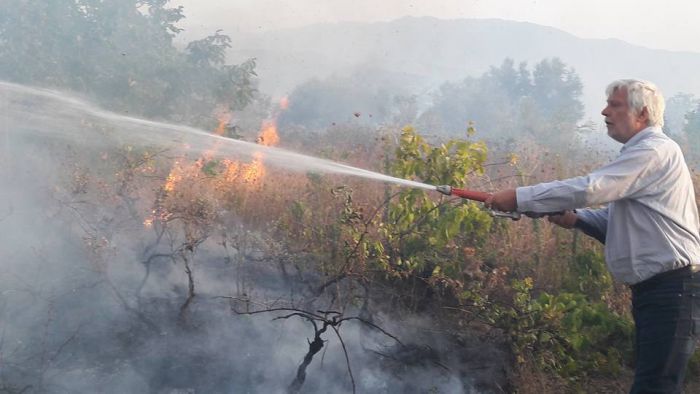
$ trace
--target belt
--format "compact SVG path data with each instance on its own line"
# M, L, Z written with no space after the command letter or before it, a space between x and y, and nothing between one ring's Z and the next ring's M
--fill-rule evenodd
M629 286L634 292L643 291L653 286L659 282L669 278L677 277L681 277L687 274L695 273L700 271L700 264L691 264L683 267L672 270L666 271L655 275L650 278L635 284Z

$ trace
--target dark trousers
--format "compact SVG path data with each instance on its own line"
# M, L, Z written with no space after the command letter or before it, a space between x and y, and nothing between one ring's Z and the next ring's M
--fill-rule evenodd
M632 287L633 313L636 331L636 365L634 382L630 392L634 394L649 393L681 393L687 364L696 347L696 339L700 333L700 273L695 265L659 274Z

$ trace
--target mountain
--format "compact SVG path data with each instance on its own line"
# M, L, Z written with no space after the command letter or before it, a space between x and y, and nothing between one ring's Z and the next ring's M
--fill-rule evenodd
M500 64L507 57L533 65L544 58L558 57L577 71L584 84L584 101L587 117L597 120L604 103L604 88L611 80L629 77L647 79L655 82L668 98L679 92L700 95L700 53L659 50L633 45L617 39L584 39L554 28L528 23L494 19L465 19L447 20L430 17L406 17L389 22L320 24L300 28L279 30L235 37L233 50L229 54L232 61L253 57L257 58L262 91L279 96L288 93L298 84L310 79L349 75L361 70L372 70L379 76L416 93L423 93L443 82L459 80L469 76L479 76L491 66Z

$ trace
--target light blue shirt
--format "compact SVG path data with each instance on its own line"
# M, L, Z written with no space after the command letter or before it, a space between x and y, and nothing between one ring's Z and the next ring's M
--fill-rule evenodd
M516 188L518 212L552 212L608 204L603 209L577 209L578 217L605 235L605 255L608 268L616 279L629 284L638 283L659 273L693 264L700 264L700 223L691 176L679 146L658 128L649 127L639 132L624 144L618 157L612 162L586 176Z

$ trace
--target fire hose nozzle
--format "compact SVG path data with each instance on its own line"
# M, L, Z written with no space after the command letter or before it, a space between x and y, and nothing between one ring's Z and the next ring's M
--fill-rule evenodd
M484 202L491 197L491 194L483 192L470 190L466 189L454 188L448 185L435 186L435 190L447 196L455 196L474 201ZM496 211L489 209L490 214L495 217L507 217L518 221L522 215L518 212L506 212Z
M450 195L452 194L452 187L448 185L442 185L440 186L436 186L436 190L441 193L449 196Z

